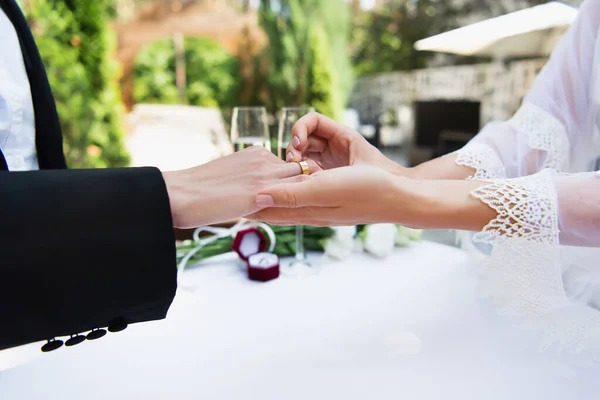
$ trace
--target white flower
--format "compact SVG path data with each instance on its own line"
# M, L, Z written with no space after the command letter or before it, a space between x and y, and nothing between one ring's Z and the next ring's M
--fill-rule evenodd
M324 249L325 255L336 260L342 260L349 256L354 251L355 247L354 238L356 234L356 226L343 226L341 227L334 227L335 234L325 242Z
M345 243L348 243L353 241L355 236L356 236L356 226L339 226L333 228L335 232L334 237L340 240Z
M324 247L324 251L325 255L333 259L338 260L342 260L349 256L353 251L353 247L349 247L335 238L330 238L332 239L327 240Z
M361 233L364 245L364 250L378 257L383 258L391 254L394 250L397 231L396 225L392 224L375 224L371 225L367 225Z

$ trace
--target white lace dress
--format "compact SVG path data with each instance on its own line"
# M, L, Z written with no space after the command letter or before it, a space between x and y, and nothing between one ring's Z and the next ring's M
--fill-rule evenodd
M470 178L490 182L472 194L496 210L499 216L473 237L473 241L487 245L491 249L482 262L481 271L487 292L503 313L521 317L525 326L543 331L541 350L552 349L559 353L584 351L600 362L600 176L595 172L600 154L600 0L587 0L580 8L579 17L557 47L515 116L510 121L489 124L469 143L457 153L457 163L474 168L477 172Z

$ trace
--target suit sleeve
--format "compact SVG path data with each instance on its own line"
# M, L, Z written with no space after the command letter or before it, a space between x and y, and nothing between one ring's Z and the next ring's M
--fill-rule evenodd
M35 171L27 172L0 172L0 350L28 343L81 333L113 324L128 324L165 318L176 291L176 265L175 242L168 195L161 172L154 168L124 168L119 169Z

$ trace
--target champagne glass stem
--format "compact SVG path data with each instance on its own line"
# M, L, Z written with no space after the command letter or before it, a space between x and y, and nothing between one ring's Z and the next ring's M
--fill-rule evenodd
M305 261L306 257L304 246L304 227L301 225L297 226L296 227L296 253L295 257L297 261Z

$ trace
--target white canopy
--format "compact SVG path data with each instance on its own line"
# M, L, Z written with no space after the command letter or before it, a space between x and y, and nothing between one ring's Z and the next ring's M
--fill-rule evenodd
M433 51L465 55L472 55L489 56L501 58L508 57L546 56L550 54L554 46L568 27L575 19L577 15L577 9L560 2L551 2L483 21L430 37L416 42L414 47L418 50Z

